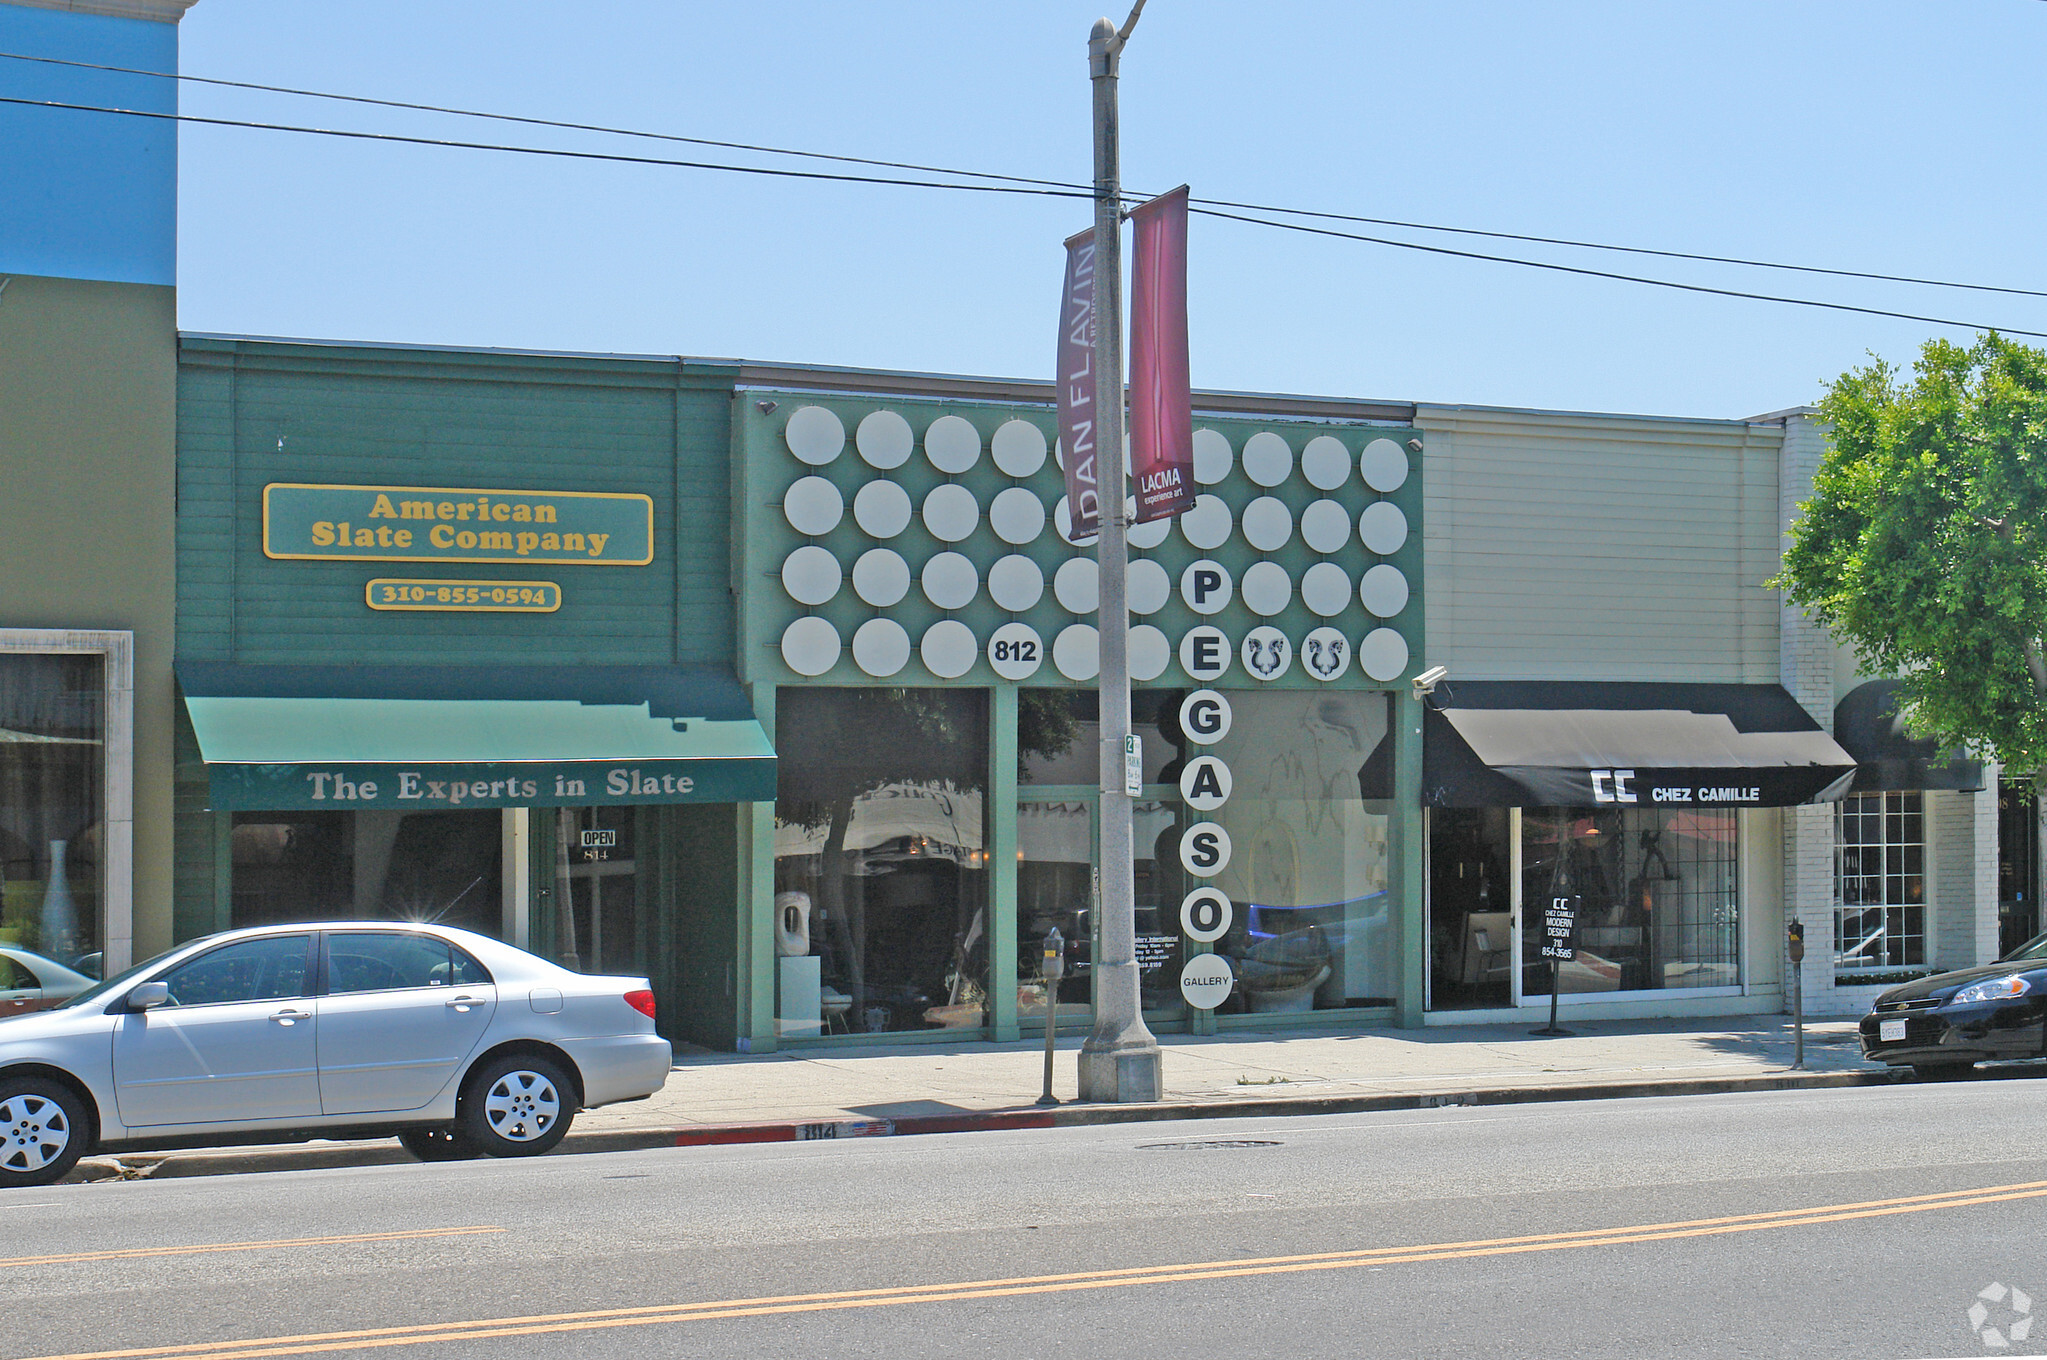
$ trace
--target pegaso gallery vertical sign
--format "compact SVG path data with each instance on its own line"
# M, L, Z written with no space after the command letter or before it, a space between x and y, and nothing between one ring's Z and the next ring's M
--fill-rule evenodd
M1099 534L1100 498L1095 424L1097 376L1094 365L1094 295L1096 280L1094 232L1090 229L1066 239L1067 261L1061 299L1060 329L1056 367L1057 404L1067 504L1071 521L1071 540L1083 541Z

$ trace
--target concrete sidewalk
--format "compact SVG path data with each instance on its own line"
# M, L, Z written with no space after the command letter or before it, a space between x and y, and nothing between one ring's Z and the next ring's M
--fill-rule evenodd
M602 1150L1242 1115L1269 1115L1871 1084L1899 1079L1889 1070L1860 1058L1852 1019L1808 1023L1804 1071L1792 1071L1793 1035L1788 1018L1767 1016L1710 1020L1567 1022L1572 1037L1534 1038L1527 1024L1306 1033L1239 1032L1211 1038L1162 1038L1165 1100L1154 1104L1034 1106L1042 1085L1042 1049L1024 1045L873 1044L808 1048L764 1057L682 1049L664 1090L647 1100L583 1113L557 1155ZM156 1178L412 1160L392 1139L102 1156L81 1164L76 1179ZM1053 1093L1073 1102L1078 1038L1060 1042Z

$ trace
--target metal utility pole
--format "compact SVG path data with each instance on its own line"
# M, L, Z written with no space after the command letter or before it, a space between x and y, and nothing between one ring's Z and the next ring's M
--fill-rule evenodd
M1095 1025L1079 1056L1079 1099L1090 1102L1147 1102L1161 1099L1160 1048L1142 1019L1135 941L1133 811L1124 776L1125 741L1131 732L1127 640L1126 567L1125 399L1121 345L1121 206L1117 88L1119 57L1144 5L1139 0L1119 32L1106 17L1095 22L1089 42L1094 121L1095 217L1094 355L1098 485L1102 488L1098 545L1099 593L1100 956L1094 962Z

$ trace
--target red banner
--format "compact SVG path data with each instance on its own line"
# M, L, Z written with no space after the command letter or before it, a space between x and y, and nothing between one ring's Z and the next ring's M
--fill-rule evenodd
M1066 241L1067 261L1062 297L1056 375L1059 424L1066 491L1074 541L1088 539L1099 534L1100 498L1096 431L1096 374L1094 364L1094 305L1096 274L1093 230L1075 235Z
M1197 494L1192 472L1193 464L1187 302L1188 186L1184 186L1135 208L1130 214L1134 234L1132 299L1130 423L1133 471L1137 488L1137 523L1171 518L1193 507Z

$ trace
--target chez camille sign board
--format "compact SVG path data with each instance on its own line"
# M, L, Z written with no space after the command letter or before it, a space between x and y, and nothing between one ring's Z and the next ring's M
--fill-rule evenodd
M272 483L263 490L263 548L266 556L279 560L514 564L526 566L645 566L653 561L653 503L645 494L535 490ZM555 582L392 578L373 579L366 586L365 603L380 611L551 612L561 606L561 589Z

